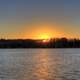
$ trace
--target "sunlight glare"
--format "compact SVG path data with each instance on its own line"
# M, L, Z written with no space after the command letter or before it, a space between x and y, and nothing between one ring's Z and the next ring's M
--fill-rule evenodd
M51 36L47 33L48 34L45 33L41 33L43 34L39 35L39 39L45 39L43 40L45 43L46 40L51 38Z

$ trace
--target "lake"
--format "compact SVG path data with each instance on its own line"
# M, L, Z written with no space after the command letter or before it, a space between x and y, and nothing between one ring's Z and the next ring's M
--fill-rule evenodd
M80 80L80 49L0 49L0 80Z

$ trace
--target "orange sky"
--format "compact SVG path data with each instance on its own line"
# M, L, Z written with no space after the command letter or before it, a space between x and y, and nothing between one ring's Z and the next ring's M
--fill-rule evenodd
M28 24L23 25L25 26L29 26L28 31L27 28L25 28L23 29L24 33L23 36L24 34L23 38L37 39L48 39L57 37L61 37L63 34L63 33L60 29L56 28L59 26L55 24L51 24L47 22L46 23L44 22L36 22L34 23L26 25Z
M24 39L28 39L26 38L33 39L44 39L57 38L64 37L71 38L75 38L73 37L78 38L79 36L78 32L75 32L74 29L69 28L67 27L68 25L61 24L57 22L53 21L55 22L48 21L50 20L46 20L38 19L39 20L34 19L33 20L26 22L28 21L26 21L22 23L17 23L16 25L16 22L12 21L8 23L10 24L6 24L2 25L0 23L0 25L4 27L1 29L3 31L0 33L0 37L3 38L5 38L16 39L14 38L19 39L17 38ZM73 26L71 25L70 25L71 27ZM6 26L6 30L5 27L4 26Z
M43 39L58 37L59 39L59 37L76 38L80 38L80 16L79 18L80 14L80 0L1 0L0 5L0 38L6 38L13 39L17 38L15 39L21 38L21 39L23 38L28 39L26 38L35 39L41 39L45 38Z

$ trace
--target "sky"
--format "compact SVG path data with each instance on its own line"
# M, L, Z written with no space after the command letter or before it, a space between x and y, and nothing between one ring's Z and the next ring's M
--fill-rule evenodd
M18 39L18 38L22 39L26 38L35 39L39 39L46 38L44 39L58 37L77 38L80 38L80 7L80 0L0 0L0 38Z

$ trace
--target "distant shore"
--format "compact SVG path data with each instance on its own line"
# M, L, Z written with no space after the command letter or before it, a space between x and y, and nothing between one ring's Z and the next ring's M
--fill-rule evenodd
M45 40L37 39L39 40L29 39L0 39L0 48L80 48L80 40L78 39L74 39L60 38L52 38L54 39Z

